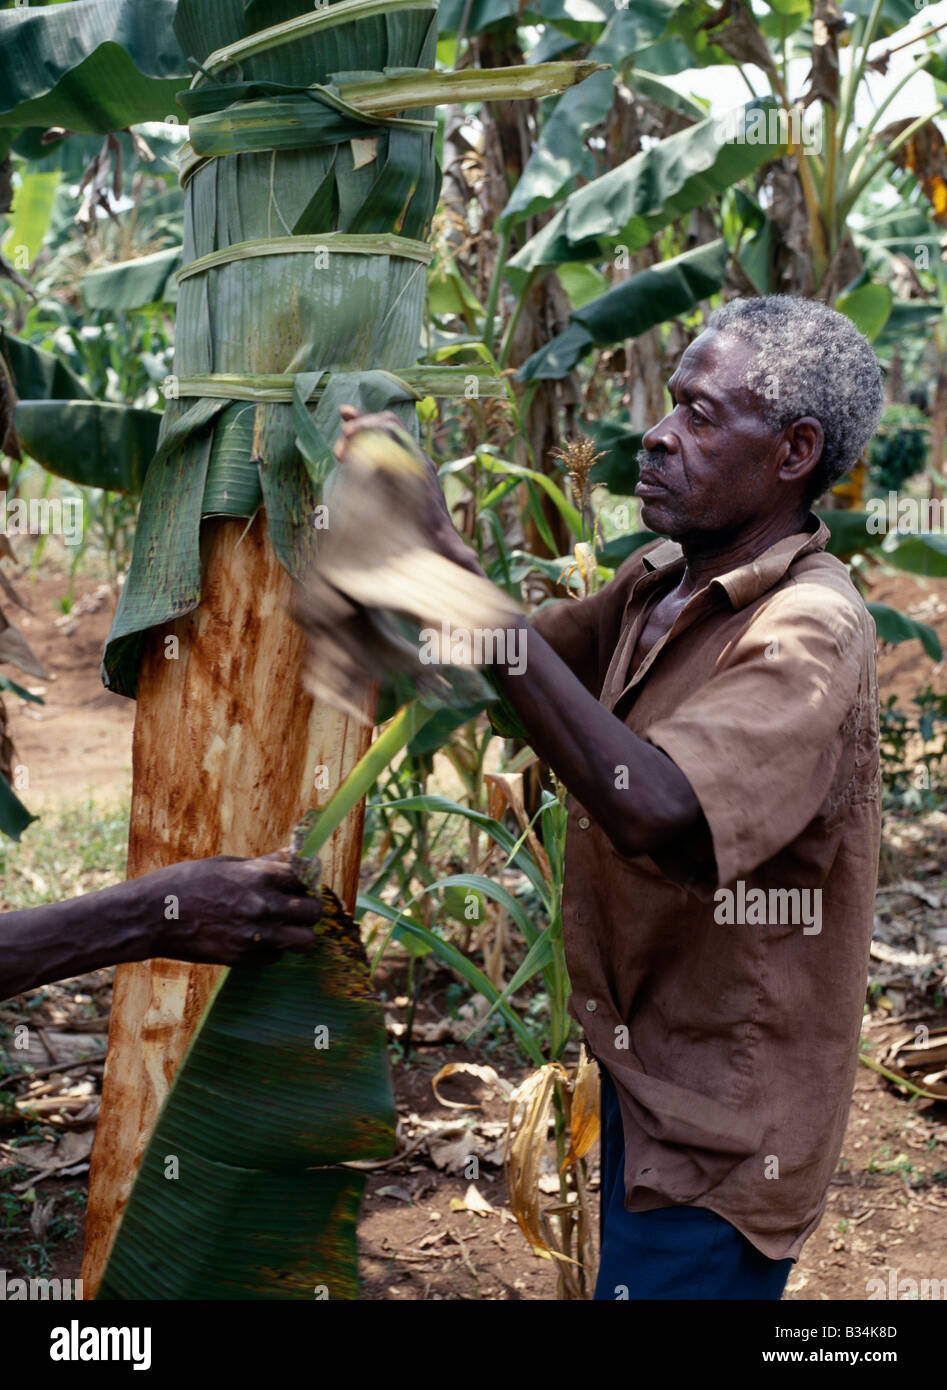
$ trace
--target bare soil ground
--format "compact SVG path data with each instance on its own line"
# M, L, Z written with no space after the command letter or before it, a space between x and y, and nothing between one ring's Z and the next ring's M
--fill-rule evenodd
M507 1105L473 1085L463 1096L481 1104L447 1111L432 1094L431 1078L447 1060L486 1061L513 1083L526 1074L512 1050L498 1040L488 1056L455 1042L418 1042L406 1064L393 1043L393 1074L400 1124L400 1155L371 1174L360 1228L365 1299L553 1299L556 1275L549 1261L533 1256L506 1207L500 1154ZM0 1053L0 1266L12 1274L79 1275L88 1150L97 1110L110 987L107 970L0 1005L0 1024L10 1028L28 1013L38 1037L33 1081L13 1081L22 1055ZM864 1065L859 1070L845 1144L824 1220L791 1273L787 1300L862 1300L872 1276L947 1280L947 1103L911 1098ZM17 761L29 767L30 787L22 797L37 812L93 797L120 802L128 797L133 703L103 691L97 670L112 608L96 581L79 579L75 596L89 605L70 623L56 625L65 581L53 575L25 590L34 613L15 617L54 679L26 682L44 689L45 706L28 709L8 699ZM889 823L878 934L888 955L873 961L872 1010L866 1017L864 1045L869 1056L880 1059L890 1041L919 1025L945 1028L947 933L947 817L920 823ZM871 595L935 625L947 649L947 583L883 579ZM881 689L907 701L925 682L947 690L947 677L913 643L881 653ZM477 1193L492 1210L465 1210L470 1183L456 1167L458 1124L467 1128L482 1161ZM431 970L426 979L416 1030L445 1017L448 974ZM392 1020L405 1020L406 965L392 955L382 986Z

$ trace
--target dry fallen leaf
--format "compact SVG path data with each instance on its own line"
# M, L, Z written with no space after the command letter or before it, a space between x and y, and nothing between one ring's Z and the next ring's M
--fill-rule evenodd
M438 1082L451 1075L465 1074L474 1076L486 1083L492 1090L500 1092L505 1099L509 1099L513 1090L512 1085L500 1077L493 1067L469 1063L446 1063L433 1078L431 1084L435 1095L441 1104L450 1108L473 1108L478 1106L478 1102L471 1101L459 1102L445 1099L438 1091Z
M471 1182L468 1187L463 1199L451 1199L450 1206L456 1210L465 1210L485 1217L497 1214L497 1209L486 1199L482 1196L475 1183Z

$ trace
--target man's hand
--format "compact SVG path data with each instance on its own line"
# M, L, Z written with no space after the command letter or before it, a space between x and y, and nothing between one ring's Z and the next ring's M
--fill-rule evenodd
M412 447L427 462L429 473L429 486L426 493L427 507L421 526L433 550L471 572L482 575L483 570L475 553L460 536L454 526L443 493L435 464L413 440ZM361 413L351 405L341 405L340 412L343 422L342 432L334 448L335 456L341 459L347 441L360 429L384 430L400 441L404 438L405 428L392 411L371 414Z
M264 857L251 859L223 856L171 865L129 883L139 896L139 910L156 923L150 954L187 961L229 965L273 963L284 950L303 952L313 949L313 927L321 917L321 898L308 895L289 866L287 851L279 851Z

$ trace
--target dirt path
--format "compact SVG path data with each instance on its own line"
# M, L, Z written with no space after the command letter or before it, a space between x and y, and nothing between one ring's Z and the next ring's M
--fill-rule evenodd
M135 703L104 689L98 672L115 601L108 585L94 579L76 579L74 612L64 619L59 603L66 586L62 576L39 576L34 583L17 579L17 588L32 612L9 609L9 617L23 633L50 676L44 680L10 670L11 677L44 699L41 707L8 697L6 703L17 763L29 769L29 787L23 790L20 798L34 811L92 797L99 802L127 801L131 786L131 743Z

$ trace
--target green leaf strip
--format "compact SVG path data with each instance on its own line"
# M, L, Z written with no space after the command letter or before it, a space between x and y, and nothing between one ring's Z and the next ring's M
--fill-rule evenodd
M176 275L179 284L185 279L211 269L237 261L272 255L301 254L312 255L324 251L346 254L398 256L428 264L433 257L433 248L422 242L392 234L377 235L346 235L338 233L327 233L321 236L299 236L264 238L234 244L196 259L183 267Z
M265 149L299 148L341 142L366 129L384 127L423 131L435 128L431 121L395 117L393 112L468 101L537 99L562 93L602 69L600 64L583 61L528 65L488 70L475 69L447 72L425 70L384 72L331 88L316 83L303 88L267 82L227 83L180 93L178 102L191 113L190 138L179 154L180 181L185 184L199 164L206 158Z
M196 156L206 158L276 149L293 149L322 146L371 135L372 131L382 128L400 128L417 134L437 129L434 121L408 120L362 113L323 88L310 88L304 95L239 102L224 109L194 118L190 125L190 144ZM182 165L182 183L189 171Z
M216 50L209 55L190 85L197 87L205 76L219 68L231 65L332 27L372 16L384 16L406 10L426 10L436 13L437 6L429 0L339 0L330 6L320 6L315 11L269 27Z
M331 372L315 374L268 374L256 376L221 373L177 378L174 387L176 396L183 398L198 398L268 402L291 402L297 398L296 384L300 376L315 377L316 383L306 391L304 400L320 400L327 386ZM500 398L506 396L502 378L491 372L433 366L419 366L386 373L394 383L402 385L418 400L427 395L446 398L462 398L466 396L471 379L475 379L478 397Z

